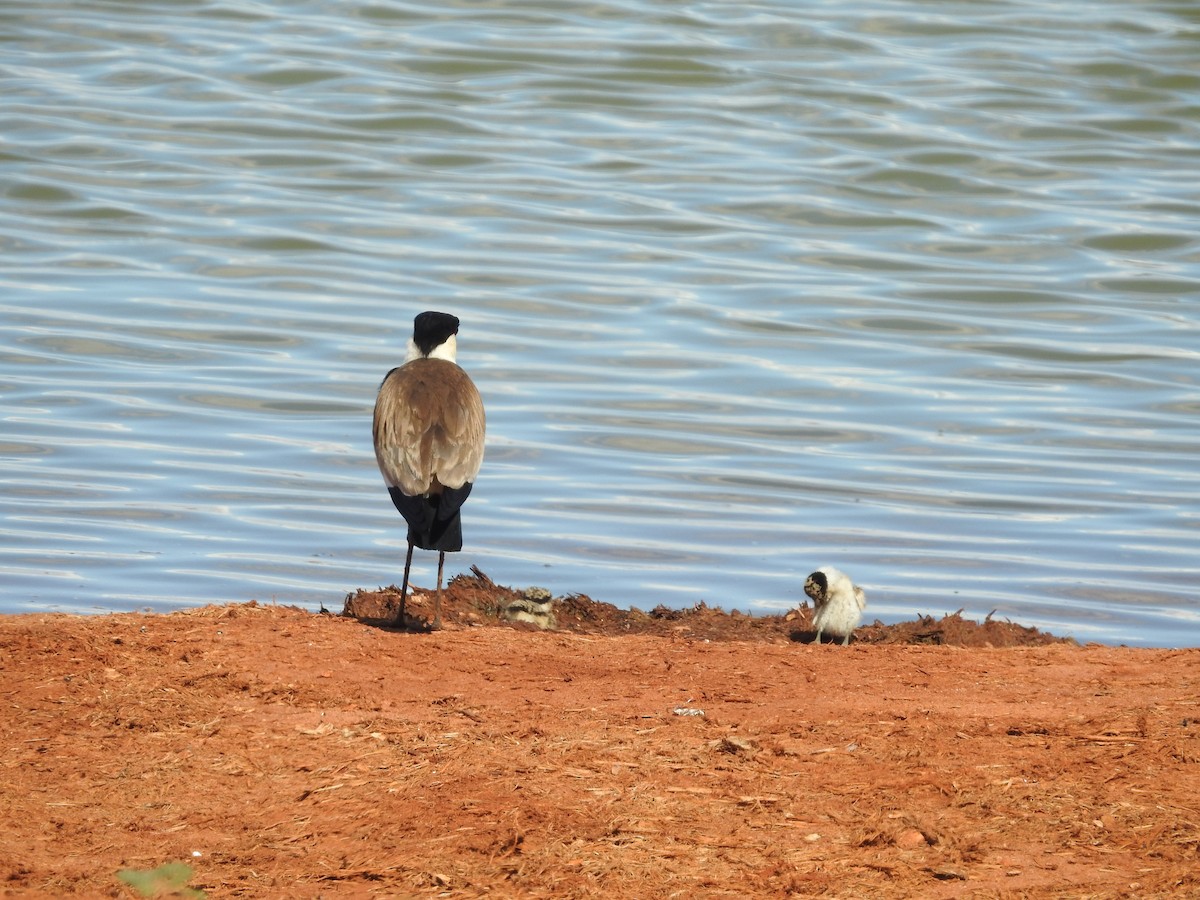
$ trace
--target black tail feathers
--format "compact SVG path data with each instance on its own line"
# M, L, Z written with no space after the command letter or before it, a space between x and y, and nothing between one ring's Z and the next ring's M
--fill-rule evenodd
M422 549L446 552L456 552L462 549L461 507L471 492L472 484L468 482L458 489L444 488L440 494L429 496L408 496L395 487L388 489L394 505L408 523L408 539L413 545Z

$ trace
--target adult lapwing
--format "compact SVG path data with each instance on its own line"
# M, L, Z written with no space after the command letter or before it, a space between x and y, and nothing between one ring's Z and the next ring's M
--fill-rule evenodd
M813 624L816 631L815 643L820 644L823 633L827 631L836 636L843 636L842 644L847 646L854 628L860 623L866 604L864 591L852 582L848 575L833 567L822 567L808 576L804 587L805 593L814 601L814 613Z
M389 372L380 385L374 410L373 435L377 461L393 503L408 524L408 548L397 624L406 627L405 606L413 548L439 551L434 628L441 627L440 604L445 553L462 550L461 509L477 477L484 453L485 417L481 396L467 373L455 363L459 318L446 313L427 311L416 316L405 363Z

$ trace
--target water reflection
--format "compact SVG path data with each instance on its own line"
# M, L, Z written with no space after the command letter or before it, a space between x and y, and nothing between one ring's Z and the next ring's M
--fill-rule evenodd
M10 591L0 608L108 609L270 598L336 608L347 590L395 580L404 541L373 465L368 422L375 386L400 359L414 312L446 307L464 319L459 351L488 402L489 444L460 557L505 583L540 583L622 604L695 603L778 610L799 602L795 577L833 563L866 586L881 619L966 609L1114 642L1200 644L1191 609L1198 570L1196 400L1197 192L1177 175L1196 152L1192 24L1168 3L1128 10L1079 2L1050 9L898 5L881 12L818 4L801 16L786 2L676 9L598 2L581 8L362 4L276 10L217 0L186 9L130 5L95 10L53 1L6 11L14 67L5 93L0 283L0 570Z

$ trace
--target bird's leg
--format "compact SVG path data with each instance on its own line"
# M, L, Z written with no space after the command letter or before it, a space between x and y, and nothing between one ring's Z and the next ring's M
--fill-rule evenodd
M444 561L444 552L439 551L439 556L437 580L437 588L435 598L435 615L432 628L438 631L441 627L440 605L442 592L443 569Z
M403 628L406 624L405 609L411 562L413 553L413 543L409 541L404 571L400 604L397 624Z
M847 633L842 642L843 647L844 646L848 646L850 638L850 634L848 633Z
M821 643L822 633L822 629L817 629L816 636L814 642L819 645Z

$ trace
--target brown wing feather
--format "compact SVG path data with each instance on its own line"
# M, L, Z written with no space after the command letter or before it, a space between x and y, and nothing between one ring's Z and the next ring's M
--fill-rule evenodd
M436 491L439 485L456 488L476 479L484 453L485 416L481 397L467 373L454 363L437 359L417 359L391 371L381 385L375 407L373 431L377 461L386 482L412 496Z

